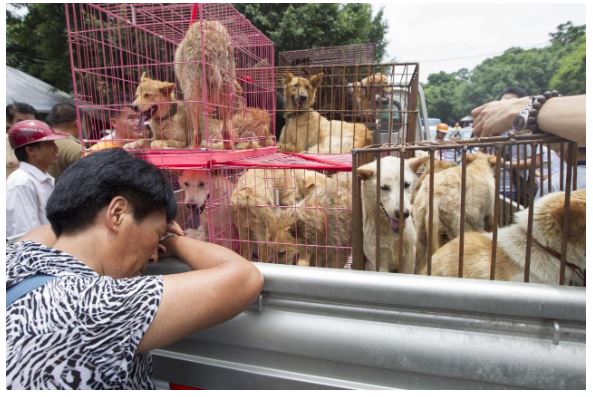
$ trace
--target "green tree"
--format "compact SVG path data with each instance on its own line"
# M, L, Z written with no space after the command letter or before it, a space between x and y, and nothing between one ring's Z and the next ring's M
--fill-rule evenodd
M70 61L64 9L63 4L35 3L14 5L18 9L26 8L28 12L21 18L14 12L7 10L7 27L6 40L7 65L17 68L38 78L66 92L72 92L72 83L70 71Z
M389 26L384 18L382 9L373 17L371 4L351 3L346 4L336 3L329 3L319 4L313 3L273 4L267 3L251 4L241 3L234 5L238 11L244 14L253 24L274 42L276 52L313 48L317 47L367 43L372 42L377 44L376 58L378 63L383 57L386 45L385 34Z
M571 95L582 94L586 92L586 46L585 37L583 34L581 44L576 46L573 51L562 58L559 68L550 80L550 88L558 90L560 92L564 95Z
M550 89L558 89L563 95L585 93L585 25L575 26L568 22L558 26L555 32L550 33L550 44L542 48L524 50L516 47L509 48L501 55L487 59L470 71L464 70L449 74L443 72L429 75L425 89L427 94L427 104L430 115L444 120L460 118L468 114L475 107L487 102L497 99L503 89L510 86L520 87L531 93L540 93Z

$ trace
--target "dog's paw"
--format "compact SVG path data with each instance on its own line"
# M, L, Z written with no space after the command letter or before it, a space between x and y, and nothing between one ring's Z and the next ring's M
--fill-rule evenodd
M169 147L167 143L167 141L161 140L156 140L151 143L151 148L167 148Z

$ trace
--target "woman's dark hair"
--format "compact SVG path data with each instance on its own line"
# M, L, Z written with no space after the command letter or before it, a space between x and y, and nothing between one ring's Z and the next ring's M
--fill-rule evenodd
M70 123L76 120L76 109L74 105L70 103L60 103L53 106L50 112L46 118L46 122L51 126L59 125L65 123Z
M512 94L517 96L517 98L522 98L528 96L528 92L525 90L521 88L515 87L510 86L510 87L505 88L500 94L498 98L500 100L504 95L508 94Z
M55 235L70 234L83 230L93 224L98 213L117 196L125 197L133 208L133 216L136 222L140 222L152 213L162 210L166 211L167 224L172 221L176 214L176 203L171 185L159 169L143 160L135 158L121 148L100 151L83 158L67 168L56 184L54 191L47 202L46 213Z
M17 112L25 114L31 114L36 115L36 109L30 105L25 103L18 102L14 102L6 106L6 115L7 121L11 123L13 122L15 113Z

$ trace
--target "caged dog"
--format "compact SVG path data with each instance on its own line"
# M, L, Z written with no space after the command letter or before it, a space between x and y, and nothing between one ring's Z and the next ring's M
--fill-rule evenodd
M362 200L363 230L363 249L366 260L365 270L388 272L414 273L415 263L415 249L416 233L411 216L411 198L413 186L417 177L410 167L410 159L404 160L404 168L400 170L400 158L389 156L381 158L381 181L377 182L377 165L375 161L362 166L357 169L357 174L362 180L361 192ZM400 187L401 179L403 179L404 196L403 207L403 213L400 213ZM402 253L402 262L398 264L399 258L400 241L399 234L401 230L403 238ZM379 234L380 264L376 260L376 238ZM376 195L377 183L380 183L380 196L378 200ZM379 206L379 218L374 217ZM404 222L399 222L401 217Z
M232 221L237 231L240 242L240 252L242 256L249 260L257 259L258 261L288 264L295 263L298 255L297 242L291 227L295 221L295 204L303 198L305 194L307 176L314 171L283 169L250 169L240 177L230 199Z
M224 149L231 149L234 138L233 134L232 117L235 77L235 69L234 52L230 36L224 26L216 21L197 21L191 25L177 48L175 55L175 73L183 93L194 134L192 146L197 147L202 141L202 133L206 122L205 118L210 116L214 110L206 105L214 106L222 120L221 131ZM202 60L204 60L205 70L202 70ZM206 83L203 87L203 77ZM206 91L206 97L202 94Z
M188 146L187 121L185 109L181 104L177 104L174 91L176 87L174 83L166 82L152 79L144 72L141 77L140 82L136 90L134 104L141 113L141 120L149 120L149 125L154 138L150 145L153 148L182 148ZM144 140L139 140L126 144L123 148L130 149L145 147L146 141Z
M566 269L567 279L572 285L584 286L586 265L586 190L577 190L570 194L570 209L568 213L564 213L565 192L551 193L534 202L533 227L529 281L537 283L558 284L560 279L561 237L564 231L564 217L568 216ZM515 214L515 222L511 225L500 229L497 236L495 279L523 282L527 239L528 208ZM464 234L464 257L463 278L490 279L492 237L490 233L469 232ZM432 275L458 277L459 238L456 238L437 250L432 258ZM426 274L425 267L421 273Z
M382 97L392 92L392 88L389 82L389 77L382 73L374 73L362 79L361 81L352 83L351 93L353 98L354 111L365 112L375 108L375 101L377 100L377 96Z
M494 168L496 164L496 157L485 154L481 152L467 154L466 163L465 224L465 231L475 231L492 230L495 193ZM462 166L456 166L436 172L434 176L432 238L432 245L429 249L431 255L442 245L459 235L460 222L461 180ZM426 265L426 252L428 239L429 221L429 188L430 178L425 177L415 196L413 204L414 208L414 220L417 237L416 249L420 268Z
M353 123L336 120L329 120L313 109L317 90L324 76L324 72L314 75L309 79L295 76L288 71L284 77L285 124L282 129L279 141L280 150L288 152L331 153L335 154L342 153L348 153L354 148L360 148L372 144L372 133L363 123Z
M205 208L208 202L219 202L230 196L234 188L234 182L228 178L212 172L208 170L185 170L180 173L178 180L182 193L182 198L179 202L178 210L181 210L181 220L178 216L178 223L183 227L186 234L194 238L204 241L208 241L209 237L208 225L205 218ZM231 219L229 211L219 211L214 222L210 222L217 230L211 231L216 235L218 229L229 230L231 223Z
M305 198L297 203L296 218L292 232L297 238L300 248L298 264L307 266L341 268L345 266L348 259L352 242L351 234L352 208L352 185L350 172L340 172L329 176L316 172L309 172L305 178Z

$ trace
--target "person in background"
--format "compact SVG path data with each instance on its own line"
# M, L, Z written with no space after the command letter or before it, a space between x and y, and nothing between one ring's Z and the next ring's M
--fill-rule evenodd
M57 132L66 135L66 139L56 141L58 148L58 161L49 168L48 173L57 180L65 169L81 158L82 152L82 146L78 138L78 129L77 124L76 109L74 105L70 103L61 103L53 106L45 121Z
M171 186L161 170L143 160L134 158L122 149L109 149L86 156L64 171L47 205L47 215L51 225L36 229L17 243L6 246L7 289L11 295L12 287L41 274L50 276L14 301L6 308L6 385L8 389L153 389L151 350L171 344L201 330L214 326L237 315L255 301L263 286L263 278L257 267L236 253L221 246L185 237L175 219L176 203ZM160 254L176 256L190 267L189 271L176 274L142 276L142 272L148 262L156 261Z
M18 168L8 178L6 182L6 239L11 240L29 231L38 226L48 223L45 211L47 202L54 188L54 178L47 171L51 165L56 163L58 158L58 149L55 141L66 138L65 136L54 132L52 128L45 123L37 120L26 120L13 124L9 130L8 135L10 146L14 149L16 157L20 163Z
M98 142L89 148L89 152L111 148L123 147L127 143L136 141L143 145L148 145L149 141L150 131L146 125L142 122L140 114L133 105L125 105L110 112L110 122L112 130Z
M36 109L26 103L14 102L6 106L6 130L7 132L12 125L18 122L26 120L32 120L36 119ZM6 178L19 167L19 163L9 143L7 134L6 141Z

